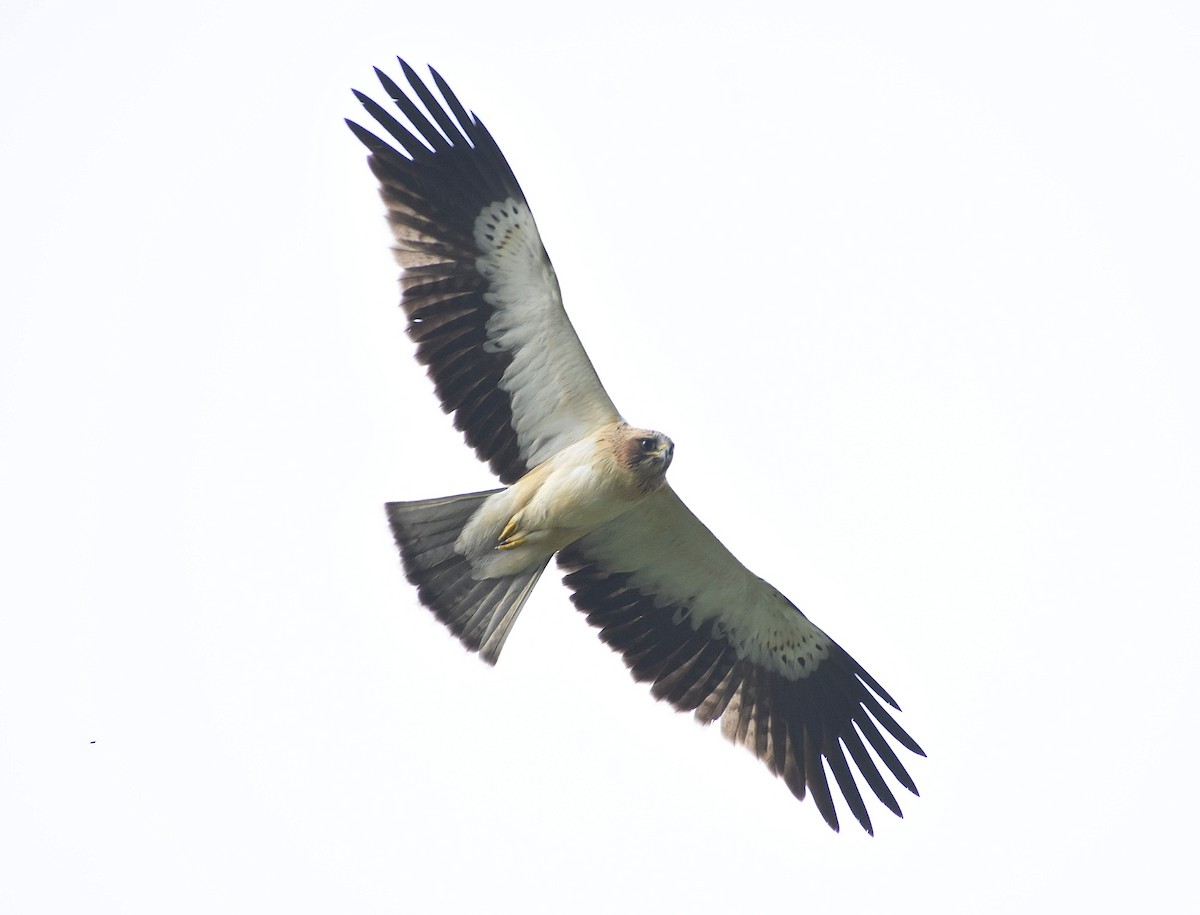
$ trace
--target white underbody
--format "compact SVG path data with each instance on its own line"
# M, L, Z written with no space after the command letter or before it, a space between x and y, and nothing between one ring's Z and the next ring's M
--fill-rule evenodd
M506 577L543 563L559 550L633 508L646 494L632 485L628 474L618 472L612 453L596 436L569 446L541 464L512 485L490 497L465 526L456 543L455 551L471 559L475 578ZM520 540L515 546L502 546L502 541Z

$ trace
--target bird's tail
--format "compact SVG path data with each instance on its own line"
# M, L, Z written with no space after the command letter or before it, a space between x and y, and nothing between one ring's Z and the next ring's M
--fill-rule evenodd
M487 498L500 490L483 492L410 502L386 503L386 510L395 540L400 550L407 578L418 590L419 599L445 624L468 649L478 652L490 664L494 664L516 618L549 560L510 576L497 578L475 578L470 560L454 548L463 528Z

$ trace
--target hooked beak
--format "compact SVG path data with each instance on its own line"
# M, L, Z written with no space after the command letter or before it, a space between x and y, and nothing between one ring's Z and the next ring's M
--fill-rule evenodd
M655 451L654 450L653 455L662 462L664 473L671 464L673 458L674 444L669 440Z

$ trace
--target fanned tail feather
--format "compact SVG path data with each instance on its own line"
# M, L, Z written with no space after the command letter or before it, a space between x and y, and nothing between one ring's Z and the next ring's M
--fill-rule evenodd
M409 581L418 588L419 598L454 634L470 651L478 652L490 665L495 663L516 618L548 562L508 577L476 579L470 561L454 549L463 528L487 498L500 490L484 492L417 501L386 503L387 516Z

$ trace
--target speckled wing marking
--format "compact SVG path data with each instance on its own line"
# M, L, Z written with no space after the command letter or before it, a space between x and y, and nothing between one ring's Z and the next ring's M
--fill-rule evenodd
M430 71L444 104L403 60L399 61L417 103L381 71L375 70L384 88L411 126L407 127L363 93L354 94L397 145L398 149L353 122L346 123L371 152L369 164L380 183L401 267L402 305L409 319L408 332L417 344L417 357L428 369L443 407L477 453L505 483L511 483L552 454L619 417L563 310L558 283L525 198L506 160L482 122L466 111L437 71Z
M749 572L684 505L667 486L634 511L600 528L563 550L558 559L574 602L607 643L621 653L636 680L652 682L652 694L707 724L720 718L724 735L751 750L802 800L809 792L827 823L836 830L838 823L825 765L853 814L868 833L874 833L867 809L851 771L851 762L882 803L900 817L902 811L862 739L902 786L916 794L916 786L878 726L915 754L925 754L879 702L899 707L875 679L771 585Z

